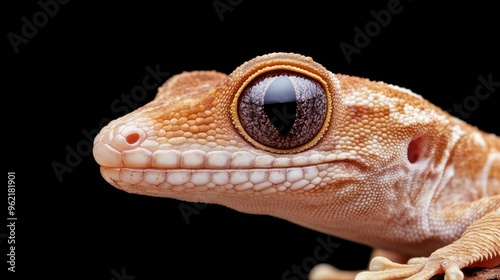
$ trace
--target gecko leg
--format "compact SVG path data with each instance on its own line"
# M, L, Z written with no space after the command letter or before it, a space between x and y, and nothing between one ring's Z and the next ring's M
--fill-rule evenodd
M464 233L462 237L449 245L437 250L427 258L418 258L410 259L407 264L401 264L395 263L383 257L377 257L372 260L370 264L370 271L361 273L356 276L355 280L372 280L370 279L385 280L405 279L412 280L427 280L436 275L445 273L445 280L460 280L464 279L464 275L461 269L467 267L494 267L500 264L500 229L498 226L500 223L500 209L497 209L471 225Z

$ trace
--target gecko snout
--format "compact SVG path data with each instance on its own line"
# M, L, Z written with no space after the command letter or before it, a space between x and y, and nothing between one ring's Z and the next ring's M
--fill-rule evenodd
M93 152L95 160L102 166L115 167L124 167L123 156L125 154L133 153L135 158L141 158L139 155L143 149L139 147L143 143L146 138L146 133L143 129L136 125L123 125L113 128L104 128L96 137L94 141L94 147Z

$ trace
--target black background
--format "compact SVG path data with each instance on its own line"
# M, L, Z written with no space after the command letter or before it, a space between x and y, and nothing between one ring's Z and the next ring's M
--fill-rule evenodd
M4 160L7 171L16 171L16 274L8 273L8 279L29 274L52 279L117 279L112 271L134 276L136 280L165 279L281 279L284 272L312 255L318 245L317 238L326 236L271 217L244 214L219 206L211 205L192 216L188 225L179 211L179 201L128 194L112 187L103 180L91 155L85 155L59 180L53 168L54 161L66 165L67 149L85 148L88 141L83 132L97 130L103 120L116 118L124 113L112 109L111 104L123 94L129 95L135 86L141 86L148 66L173 74L191 70L216 70L228 73L245 61L262 54L278 51L295 52L310 56L333 72L365 77L410 88L442 108L449 108L474 95L478 75L500 81L497 13L495 6L477 1L467 4L444 5L426 4L419 1L401 1L402 12L392 15L390 22L348 63L339 46L342 41L354 45L354 27L364 28L373 18L369 11L387 9L388 1L336 1L328 5L320 1L291 2L287 1L218 1L236 4L220 18L211 1L175 1L161 4L151 1L107 4L73 0L64 5L59 5L59 11L15 53L8 36L10 32L21 35L24 17L32 21L33 15L41 9L35 0L4 8L4 91ZM369 248L334 238L340 245L327 261L343 269L362 269L368 260ZM487 131L499 134L497 106L500 101L497 90L464 120ZM7 238L0 238L2 273L6 270ZM156 90L151 90L146 97L138 102L139 106L153 99ZM6 199L1 213L7 214ZM8 232L2 225L0 233Z

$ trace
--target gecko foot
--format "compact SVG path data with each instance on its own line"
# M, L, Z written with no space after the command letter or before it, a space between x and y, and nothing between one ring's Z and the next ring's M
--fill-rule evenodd
M395 263L384 257L375 257L371 262L369 268L370 271L362 272L356 276L355 280L394 280L398 279L417 280L427 280L436 275L445 273L445 280L464 280L464 275L460 268L459 264L451 260L443 259L417 258L410 259L407 264L401 264Z

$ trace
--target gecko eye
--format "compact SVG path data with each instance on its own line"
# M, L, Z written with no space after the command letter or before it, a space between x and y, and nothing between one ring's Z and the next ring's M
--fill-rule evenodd
M321 130L327 116L327 97L324 88L320 82L308 76L290 71L279 70L261 74L247 84L240 94L237 105L237 115L243 129L252 140L266 147L280 150L297 148L309 143L314 139L320 139L316 137Z

